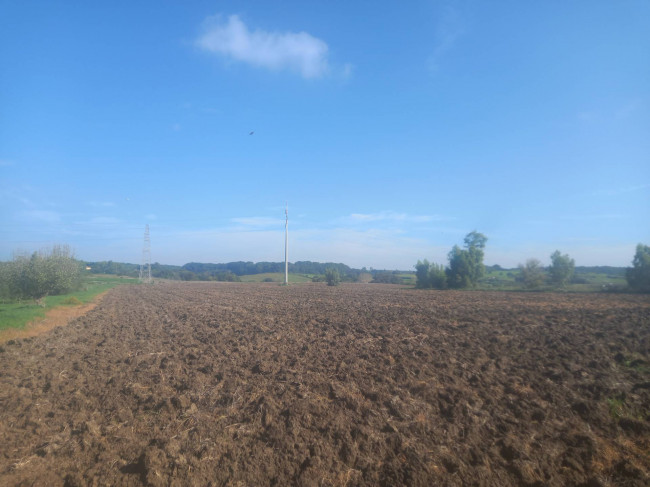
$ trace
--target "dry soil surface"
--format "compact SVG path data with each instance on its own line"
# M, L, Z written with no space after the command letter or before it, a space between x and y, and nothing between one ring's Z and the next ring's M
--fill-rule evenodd
M12 340L0 346L0 485L251 485L501 485L648 485L650 481L650 297L633 295L458 292L421 292L388 285L343 285L334 289L321 284L293 285L218 283L167 284L124 286L110 291L96 308L69 324L37 337Z

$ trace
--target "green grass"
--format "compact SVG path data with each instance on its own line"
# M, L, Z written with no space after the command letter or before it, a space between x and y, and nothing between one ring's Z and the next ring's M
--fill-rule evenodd
M47 310L61 306L67 306L88 303L97 295L114 287L121 284L131 284L138 283L137 279L123 278L112 276L90 275L84 279L81 290L64 295L54 296L48 296L42 300L42 306L32 300L28 301L8 303L0 303L0 331L5 329L16 328L23 328L29 322L35 319L44 317Z
M624 289L626 285L626 279L622 276L613 276L603 273L578 273L573 276L585 282L578 283L569 283L563 288L558 288L547 283L542 284L540 287L533 289L526 289L523 284L514 280L519 274L519 269L505 269L503 270L487 270L485 276L478 281L477 289L482 290L517 291L528 291L551 292L559 291L568 292L586 293L593 292L600 292L609 290Z
M264 282L266 281L271 282L284 283L285 275L284 273L260 273L262 274L246 275L240 276L241 282ZM289 276L289 283L298 283L311 282L312 279L311 276L299 274L291 274L290 272Z
M643 356L634 352L633 354L624 357L620 364L626 368L634 370L641 374L646 374L650 375L650 366Z
M607 401L610 416L615 420L618 420L624 417L627 417L628 415L627 409L624 400L620 398L608 398Z
M402 284L415 286L416 282L416 277L414 273L401 273L397 275L402 279Z

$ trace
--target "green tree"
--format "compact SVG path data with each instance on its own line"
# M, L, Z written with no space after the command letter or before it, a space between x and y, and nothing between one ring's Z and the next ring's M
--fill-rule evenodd
M487 237L481 233L474 231L468 234L464 239L465 249L461 249L459 246L455 245L450 252L448 256L449 260L449 266L447 270L447 282L450 288L464 288L474 286L484 273L483 256L484 258L484 249L487 241Z
M423 289L430 288L429 275L430 268L430 264L428 260L424 259L423 261L418 260L417 264L415 265L416 273L416 288Z
M519 264L520 275L518 278L524 285L527 289L532 289L540 287L543 283L545 278L544 274L544 270L540 261L537 259L532 258L527 260L525 264Z
M50 250L43 250L29 255L15 255L12 261L4 265L2 280L6 280L3 290L7 297L15 299L39 299L49 295L56 295L68 293L79 287L81 281L82 263L76 260L72 252L68 246L55 246Z
M327 268L325 272L325 279L327 283L328 286L337 286L340 284L341 280L340 274L337 268Z
M429 270L428 279L430 286L435 289L447 289L447 276L443 265L438 265L434 263L430 266Z
M416 269L416 288L425 289L429 288L440 289L447 289L447 278L444 266L431 263L426 259L418 262L415 267Z
M551 256L551 265L548 270L551 282L552 283L557 286L565 286L572 276L575 268L575 261L566 254L562 255L560 251L556 250Z
M638 244L636 248L636 252L633 261L633 267L626 269L626 278L629 286L637 292L650 293L650 246Z

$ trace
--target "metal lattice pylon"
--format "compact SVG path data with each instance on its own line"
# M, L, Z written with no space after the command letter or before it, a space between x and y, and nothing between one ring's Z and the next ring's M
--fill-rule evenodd
M151 246L149 228L148 223L145 228L143 249L141 267L140 265L139 277L140 281L146 283L152 283L151 270Z
M285 209L285 218L286 216L285 223L285 280L284 284L287 285L289 284L288 277L288 204L287 202Z

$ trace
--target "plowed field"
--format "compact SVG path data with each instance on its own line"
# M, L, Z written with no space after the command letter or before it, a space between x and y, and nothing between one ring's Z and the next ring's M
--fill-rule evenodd
M112 290L96 308L67 326L37 337L11 341L0 346L0 485L315 485L650 485L650 300L647 296L461 292L421 292L388 285L343 285L332 289L322 284L291 285L219 283L165 284L126 286Z

